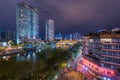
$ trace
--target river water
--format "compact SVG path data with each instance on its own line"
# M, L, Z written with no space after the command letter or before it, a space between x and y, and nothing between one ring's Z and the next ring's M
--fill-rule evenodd
M21 61L31 61L35 62L37 59L37 57L36 52L32 51L28 52L27 52L22 55L18 54L16 54L16 55L13 59L18 62Z

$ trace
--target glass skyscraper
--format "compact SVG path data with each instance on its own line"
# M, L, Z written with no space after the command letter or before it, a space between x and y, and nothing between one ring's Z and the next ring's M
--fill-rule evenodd
M54 39L54 20L53 19L49 19L46 21L45 30L45 40L49 41L53 41Z
M25 3L21 2L23 3L18 3L17 6L16 16L17 20L16 18L17 29L16 27L17 31L17 42L18 44L22 41L24 40L35 39L39 38L39 28L38 24L39 26L38 19L39 21L38 10L37 9L26 3Z

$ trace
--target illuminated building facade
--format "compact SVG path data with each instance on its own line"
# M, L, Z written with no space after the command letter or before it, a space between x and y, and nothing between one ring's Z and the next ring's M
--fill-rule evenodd
M49 18L46 22L45 27L45 40L49 41L53 41L54 39L54 32L55 34L54 27L54 20L50 19Z
M110 78L110 80L112 79L113 80L114 80L115 76L118 76L116 75L120 74L120 30L116 31L105 31L97 33L91 33L83 37L82 43L83 47L83 52L82 56L83 58L83 62L84 64L92 69L97 72L104 76L109 77L108 79Z
M26 3L18 3L17 6L17 12L16 10L17 13L16 14L17 18L16 16L17 20L16 18L17 30L17 42L18 44L23 40L35 39L39 38L39 29L38 25L39 25L38 21L39 17L38 14L38 10L30 5Z

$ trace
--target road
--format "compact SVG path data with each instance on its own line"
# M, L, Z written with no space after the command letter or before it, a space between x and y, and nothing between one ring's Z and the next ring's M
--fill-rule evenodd
M81 59L82 59L81 53L82 55L82 50L80 48L79 55L73 60L75 61L71 62L71 64L72 68L73 68L79 71L84 74L85 74L85 75L87 78L87 80L93 80L95 75L95 74L89 71L87 67L86 68L84 64L83 66ZM79 65L79 66L78 67L78 65Z

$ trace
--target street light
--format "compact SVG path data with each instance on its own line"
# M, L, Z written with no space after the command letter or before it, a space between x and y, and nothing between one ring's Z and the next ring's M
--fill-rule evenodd
M59 78L57 77L59 76L55 75L55 79Z
M85 66L85 70L88 70L87 66L86 68Z
M102 79L107 80L107 78L105 77Z
M109 77L107 80L111 80Z
M112 80L110 78L104 77L102 78L105 80Z

